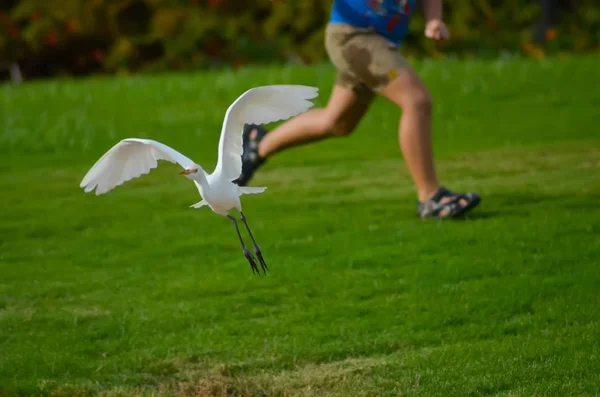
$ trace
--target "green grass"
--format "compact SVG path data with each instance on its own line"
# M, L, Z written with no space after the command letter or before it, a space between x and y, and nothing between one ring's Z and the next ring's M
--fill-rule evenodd
M272 158L251 184L270 188L262 195L244 197L244 209L272 271L267 277L254 277L241 253L231 223L207 209L189 209L198 200L196 191L170 163L103 196L85 195L77 185L94 161L119 139L126 137L152 137L183 151L211 171L215 163L218 135L226 107L243 91L256 84L291 83L317 85L322 89L317 105L325 105L334 76L331 67L250 69L237 72L41 82L0 89L0 395L341 396L597 396L600 383L600 211L600 128L600 59L595 57L542 60L448 61L416 64L435 97L435 150L441 181L452 189L479 191L484 201L467 221L420 221L415 214L415 194L397 146L398 109L379 99L351 138L333 140L289 151Z

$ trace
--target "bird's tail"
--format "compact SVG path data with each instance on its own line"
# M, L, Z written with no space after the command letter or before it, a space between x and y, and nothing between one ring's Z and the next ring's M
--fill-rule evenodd
M239 190L240 195L247 194L258 194L264 192L266 189L266 187L238 187L238 192Z
M201 200L201 201L197 203L190 206L192 208L200 208L208 204L205 200Z

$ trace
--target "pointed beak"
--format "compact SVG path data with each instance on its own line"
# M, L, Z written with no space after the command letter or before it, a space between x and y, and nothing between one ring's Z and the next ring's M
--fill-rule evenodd
M178 173L181 175L189 175L195 173L195 171L191 170L186 170L188 169L181 171Z

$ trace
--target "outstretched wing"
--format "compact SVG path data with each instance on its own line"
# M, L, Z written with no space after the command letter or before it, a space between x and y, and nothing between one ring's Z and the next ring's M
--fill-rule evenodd
M219 143L218 162L214 173L219 172L226 178L232 181L239 177L242 169L243 133L244 124L264 124L287 119L307 111L314 104L309 100L318 96L318 88L300 85L271 85L252 88L241 95L228 109L226 113Z
M103 194L127 181L148 173L157 166L158 159L180 164L184 168L193 163L193 161L177 151L168 146L156 141L147 139L128 138L121 141L108 150L91 168L80 183L80 187L85 189L86 194L96 188L96 195Z

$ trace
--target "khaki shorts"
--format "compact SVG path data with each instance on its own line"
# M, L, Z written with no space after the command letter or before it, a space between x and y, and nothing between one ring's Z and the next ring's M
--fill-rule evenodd
M398 71L408 66L396 44L371 29L355 27L347 24L329 23L326 28L325 35L325 44L328 55L338 72L336 80L336 84L354 91L362 102L368 103L374 98L376 94L398 75Z

